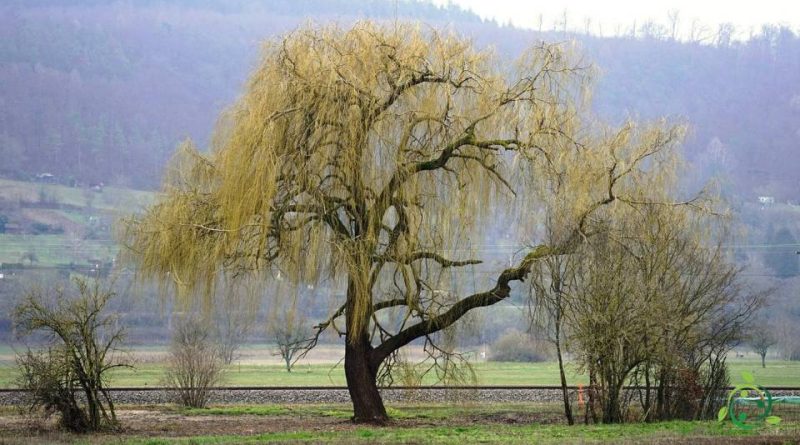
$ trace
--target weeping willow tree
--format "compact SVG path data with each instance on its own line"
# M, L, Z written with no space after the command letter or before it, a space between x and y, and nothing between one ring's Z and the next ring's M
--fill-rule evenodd
M296 282L325 279L342 285L345 298L317 328L314 339L327 329L346 337L344 370L357 422L383 422L388 418L375 381L398 356L397 350L417 339L431 340L436 333L451 327L471 310L500 302L510 295L513 283L524 279L535 261L571 249L595 233L593 214L622 197L632 203L642 200L657 157L670 156L681 129L659 124L642 129L630 124L614 130L589 131L581 110L586 96L587 71L570 56L566 45L539 44L527 50L513 65L453 34L407 25L382 26L361 22L350 28L303 28L265 45L262 59L237 103L221 117L209 154L200 153L189 141L181 147L167 176L161 200L127 225L126 243L144 273L185 287L212 289L220 268L232 276L278 271ZM480 244L496 221L534 220L537 198L552 191L557 183L566 203L563 236L546 244L529 243L524 258L509 268L496 270L484 289L463 290L452 284L455 271L480 263ZM387 325L380 311L401 312L400 321Z

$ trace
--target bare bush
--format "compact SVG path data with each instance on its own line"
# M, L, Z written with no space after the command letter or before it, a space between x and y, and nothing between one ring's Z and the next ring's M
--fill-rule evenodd
M544 346L535 341L529 334L515 330L510 330L495 342L492 346L490 358L491 361L512 362L540 362L547 360L547 355Z
M39 290L31 290L16 308L14 314L16 327L22 336L39 332L46 336L45 348L37 351L30 349L16 357L20 373L20 387L29 391L28 409L30 413L40 412L46 417L56 414L60 415L59 424L72 432L87 432L118 427L112 400L106 388L108 370L125 365L114 361L113 354L123 335L123 329L119 327L115 315L106 315L105 307L115 293L102 287L99 282L90 283L82 279L76 279L77 296L69 295L66 289L56 289L52 294Z
M703 224L710 225L709 217L682 212L680 208L652 208L611 221L620 228L597 238L587 251L572 285L574 289L567 314L571 335L571 342L580 368L588 373L597 405L593 405L593 418L601 418L605 424L636 420L693 420L713 417L728 381L725 362L728 351L743 338L745 326L763 301L763 295L743 287L738 278L738 269L730 263L722 244L725 238L714 239L702 232ZM628 380L643 388L638 395L641 415L633 409L633 394L621 390Z
M220 382L223 370L223 361L219 348L214 339L207 324L196 318L191 317L180 320L177 324L173 334L164 383L175 391L179 403L186 407L201 408L206 406L210 398L212 388Z

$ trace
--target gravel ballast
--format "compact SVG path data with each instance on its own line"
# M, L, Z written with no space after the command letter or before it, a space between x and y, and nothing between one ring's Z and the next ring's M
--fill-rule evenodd
M561 390L557 388L497 388L493 389L483 388L456 389L442 388L416 388L414 389L382 389L381 394L385 402L410 402L423 403L457 401L469 401L479 403L514 403L557 402L561 400ZM221 389L212 391L211 403L216 404L311 404L348 403L350 398L347 390L342 388L322 389L317 388L307 389L298 388L284 389L268 388L270 389ZM147 405L172 403L176 400L173 391L158 389L126 389L110 391L115 404ZM23 391L2 391L0 395L0 405L8 406L21 404L24 397ZM772 396L800 396L800 390L772 390Z

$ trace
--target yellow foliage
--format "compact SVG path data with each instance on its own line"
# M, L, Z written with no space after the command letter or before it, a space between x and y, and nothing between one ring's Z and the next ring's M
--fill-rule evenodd
M366 332L374 303L373 289L384 276L400 274L409 311L425 290L420 284L442 278L422 263L446 269L471 259L443 257L456 249L470 251L481 230L489 225L503 208L521 215L532 215L543 200L555 200L564 223L564 240L589 231L589 219L601 207L623 195L631 201L644 200L641 185L660 180L672 170L658 164L675 161L671 148L682 130L660 124L640 130L633 123L618 130L599 131L589 123L583 108L589 70L579 66L566 45L538 43L511 65L454 33L431 30L415 24L383 26L364 21L346 30L334 26L302 28L264 45L262 61L249 80L240 99L220 119L209 155L202 154L188 141L181 147L166 178L163 197L143 215L128 224L124 238L141 270L147 275L170 279L189 289L202 285L210 292L220 269L232 274L281 268L295 281L319 279L321 275L348 281L348 299L346 309L348 332Z

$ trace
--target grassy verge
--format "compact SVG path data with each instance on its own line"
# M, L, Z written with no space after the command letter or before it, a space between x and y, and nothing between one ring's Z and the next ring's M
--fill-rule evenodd
M242 363L228 366L222 385L240 386L345 386L344 372L341 365L330 364L300 364L289 374L282 365L267 365ZM554 385L559 384L557 366L554 362L532 363L518 363L486 362L474 364L478 385L501 386ZM759 384L765 386L800 386L800 362L784 361L769 361L767 368L761 368L759 361L754 359L730 360L730 370L733 384L740 382L742 370L752 372ZM113 372L111 378L111 386L130 387L159 386L165 367L160 363L148 363L139 365L132 369L123 368ZM12 360L2 360L0 364L0 388L14 387L14 369ZM587 383L585 376L578 375L570 368L568 374L569 384ZM422 383L434 385L435 381L432 375Z
M391 419L395 421L418 420L442 420L461 417L479 418L492 417L517 413L534 413L547 415L560 420L564 409L559 404L549 403L439 403L435 404L401 403L393 403L387 406L387 411ZM303 404L299 405L219 405L201 409L175 407L165 409L169 411L188 416L288 416L309 418L320 417L331 417L345 420L351 418L353 414L352 407L348 404Z
M792 436L800 431L794 427L748 432L712 422L666 422L655 424L608 425L575 426L571 427L560 425L489 425L412 427L362 428L346 431L305 431L277 432L247 436L200 436L189 438L131 438L122 443L147 445L208 443L213 444L244 443L346 443L393 444L397 443L434 444L496 443L511 444L548 443L645 443L650 442L693 443L702 440L706 443L728 443L731 437L753 437L752 443L763 443L761 439L772 436L780 442L782 437L788 442Z
M129 407L122 410L123 425L138 424L131 430L125 429L121 434L73 435L51 431L36 431L23 435L4 435L0 427L0 443L36 444L57 442L62 443L159 445L174 444L292 443L381 444L408 443L420 444L522 443L702 443L706 444L795 443L800 434L800 424L793 422L746 431L737 428L728 422L698 421L679 421L645 424L564 426L557 404L441 404L395 404L390 408L391 424L385 427L376 427L353 425L346 420L353 414L349 405L338 404L316 405L261 405L219 406L201 410L177 408L173 406ZM219 433L215 425L239 425ZM0 412L0 417L11 414Z

